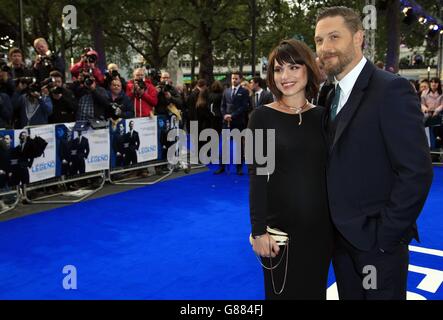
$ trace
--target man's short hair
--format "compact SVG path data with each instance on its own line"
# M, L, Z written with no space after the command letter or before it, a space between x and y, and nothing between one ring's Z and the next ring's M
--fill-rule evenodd
M63 77L61 73L59 71L55 70L53 71L51 71L49 75L51 76L49 77L62 78L63 80Z
M257 77L253 77L252 80L253 82L258 84L260 88L265 89L266 85L265 80L260 77L256 76Z
M333 17L340 16L344 18L345 24L348 28L353 34L359 31L364 30L362 22L360 16L357 12L352 9L342 6L337 6L321 9L320 10L317 16L316 24L321 20L328 17Z
M36 47L38 43L43 42L47 45L48 45L47 41L43 38L41 37L36 39L35 39L33 43L33 46Z
M20 53L22 56L23 58L23 54L22 50L16 47L14 47L10 49L8 53L8 57L11 58L13 54Z
M243 78L243 76L242 72L238 71L239 70L235 70L231 72L231 76L234 75L238 75L241 80Z

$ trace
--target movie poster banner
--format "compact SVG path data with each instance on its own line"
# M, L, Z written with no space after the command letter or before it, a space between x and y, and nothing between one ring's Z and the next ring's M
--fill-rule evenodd
M34 148L33 153L38 154L42 152L41 156L33 158L32 166L29 169L29 182L31 183L54 178L56 175L56 167L55 163L56 159L55 130L55 125L48 125L29 129L29 135L30 137ZM20 141L20 133L27 130L15 130L15 141ZM37 142L36 137L39 137L44 140L42 144L41 142ZM44 141L48 144L44 147Z
M110 136L111 142L110 146L111 154L111 168L116 168L132 166L137 164L158 159L158 154L157 121L157 117L153 117L151 118L145 118L123 119L116 123L111 124L110 129Z
M137 162L145 162L155 160L157 160L158 156L158 152L157 121L157 117L153 116L152 118L144 118L126 119L126 133L130 142L129 147L133 146L135 142L139 142L139 146L137 150Z
M105 129L99 129L95 130L91 129L83 132L79 131L74 133L73 145L79 146L80 155L82 155L82 152L86 152L86 144L89 143L89 148L88 155L84 154L86 160L85 167L85 172L92 172L96 171L109 170L110 141L109 136L109 131L106 127ZM79 132L81 133L81 137L79 136ZM86 137L86 141L82 140Z

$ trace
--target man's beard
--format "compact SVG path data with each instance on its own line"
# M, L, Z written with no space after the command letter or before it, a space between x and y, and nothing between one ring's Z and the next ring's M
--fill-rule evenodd
M333 54L322 54L322 58L325 56L335 56L338 58L338 62L335 64L330 64L326 61L322 60L323 64L323 69L328 76L336 76L342 73L347 66L352 62L354 54L350 51L344 53L339 51L337 51Z

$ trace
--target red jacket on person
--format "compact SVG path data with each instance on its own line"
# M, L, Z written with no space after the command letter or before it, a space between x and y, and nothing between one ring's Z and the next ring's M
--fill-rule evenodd
M84 61L80 61L72 66L70 69L72 76L73 80L75 80L79 75L81 70L85 68L85 63ZM102 73L98 67L95 67L92 72L94 77L97 84L102 85L104 84L104 77ZM108 89L110 88L105 88Z
M86 62L82 59L81 61L73 65L70 69L70 71L72 75L73 80L77 79L80 73L80 70L84 69L85 67ZM104 85L104 77L102 73L98 67L95 67L92 71L92 73L95 79L96 83L102 86ZM97 52L95 50L91 50L87 52L87 55L95 55L98 61L99 56ZM105 88L108 89L110 88Z
M157 96L157 90L149 79L145 79L144 81L147 89L146 89L141 97L134 96L134 80L128 81L126 89L126 93L130 98L133 103L135 111L135 117L146 117L150 116L152 112L158 101Z

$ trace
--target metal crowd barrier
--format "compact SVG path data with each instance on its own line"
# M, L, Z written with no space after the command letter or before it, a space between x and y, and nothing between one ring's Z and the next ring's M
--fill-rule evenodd
M95 194L99 191L103 189L105 183L108 182L113 185L153 185L168 178L172 173L178 169L184 169L186 174L192 169L204 168L206 165L195 165L191 166L189 159L189 153L185 152L179 156L179 163L172 167L167 160L154 160L134 165L87 173L70 177L62 176L52 178L24 185L17 186L15 191L11 191L0 193L0 200L5 196L16 195L15 200L13 204L9 205L5 208L0 208L0 215L17 207L20 202L27 204L70 204L80 202ZM126 173L158 167L159 166L168 166L168 171L151 181L132 181L142 178L141 176L121 177ZM99 185L95 188L90 190L84 187L80 187L76 190L68 190L68 185L74 183L97 178L101 178ZM33 197L33 192L38 193L39 190L43 190L47 193L45 189L50 188L55 186L60 187L60 191ZM21 130L27 130L41 126L27 126ZM83 195L81 191L77 196L75 192L82 190L86 192ZM51 199L55 197L59 197L56 199Z
M12 195L10 196L15 196L15 201L11 204L4 204L5 206L1 208L0 209L0 215L12 210L16 208L19 203L21 199L20 189L17 185L16 189L17 190L0 192L0 200L3 200L3 198Z
M169 163L164 161L164 162L151 163L147 162L147 164L130 167L123 167L118 169L110 170L108 172L108 180L111 184L116 185L152 185L157 183L163 180L168 177L173 173L173 169L161 176L157 179L153 181L147 182L135 182L137 181L125 182L125 181L137 179L140 177L132 177L123 179L115 180L112 177L113 175L125 173L142 169L147 169L151 167L155 168L154 167L163 165L167 165Z
M89 173L84 175L71 177L67 179L59 179L51 181L44 181L40 183L32 184L23 186L23 199L25 203L34 204L66 204L77 203L82 201L91 196L99 191L103 188L106 181L106 171L97 171L99 172ZM30 198L29 193L36 190L69 183L77 182L83 180L91 179L92 178L101 178L100 185L96 188L91 190L85 189L89 191L86 194L77 199L53 200L44 200L56 196L65 196L69 197L68 192L69 191L50 194L33 199ZM84 190L80 188L79 190Z

